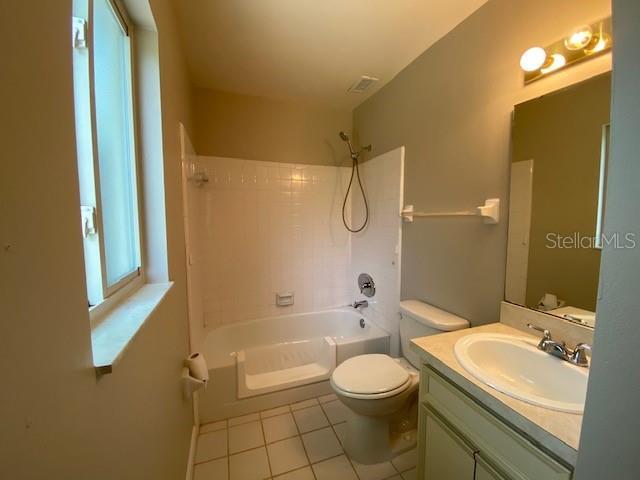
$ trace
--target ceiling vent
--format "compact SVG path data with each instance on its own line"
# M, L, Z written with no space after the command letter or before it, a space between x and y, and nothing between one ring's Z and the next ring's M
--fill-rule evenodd
M379 80L378 78L362 75L359 80L348 89L348 93L363 93L371 87L375 83Z

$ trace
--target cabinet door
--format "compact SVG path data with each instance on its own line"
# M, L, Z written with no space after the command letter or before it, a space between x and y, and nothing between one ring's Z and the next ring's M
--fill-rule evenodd
M424 417L424 442L422 446L424 450L424 480L474 480L475 462L474 454L475 450L472 446L449 427L430 407L424 406L421 413Z
M476 454L475 458L476 460L475 480L511 480L506 475L501 473L484 460L480 454Z

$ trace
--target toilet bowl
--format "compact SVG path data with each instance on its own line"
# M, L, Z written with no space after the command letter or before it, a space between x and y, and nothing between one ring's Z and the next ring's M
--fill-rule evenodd
M330 382L337 397L349 409L344 448L352 459L363 464L380 463L415 445L420 360L418 355L409 349L410 339L469 327L469 321L416 300L401 301L400 339L403 358L395 358L382 354L370 354L353 357L345 361L333 371Z

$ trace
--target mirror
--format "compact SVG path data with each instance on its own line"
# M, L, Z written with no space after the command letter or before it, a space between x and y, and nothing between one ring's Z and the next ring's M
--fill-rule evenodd
M597 299L601 247L603 242L620 240L605 238L602 234L605 180L609 145L611 74L608 73L515 106L513 119L509 227L505 297L507 301L538 310L592 327L595 323L595 308Z

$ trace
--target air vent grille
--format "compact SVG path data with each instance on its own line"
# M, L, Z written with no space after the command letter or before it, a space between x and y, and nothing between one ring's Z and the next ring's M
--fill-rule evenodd
M363 75L357 82L348 89L348 92L353 93L362 93L369 89L369 88L380 79L377 78Z

